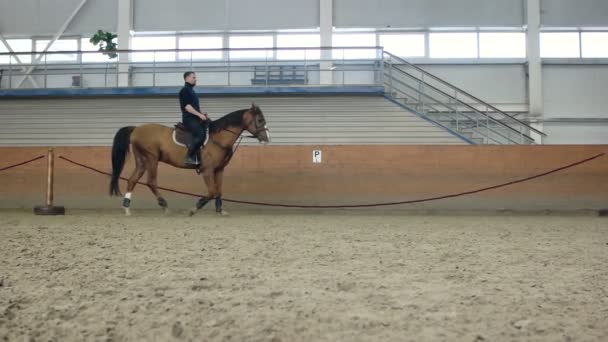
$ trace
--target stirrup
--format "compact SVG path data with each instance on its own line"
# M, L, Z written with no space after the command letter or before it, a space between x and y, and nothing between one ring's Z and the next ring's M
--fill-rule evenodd
M196 156L192 157L193 156L186 156L184 162L184 163L188 165L192 165L197 166L195 165L200 165L200 163L197 159Z

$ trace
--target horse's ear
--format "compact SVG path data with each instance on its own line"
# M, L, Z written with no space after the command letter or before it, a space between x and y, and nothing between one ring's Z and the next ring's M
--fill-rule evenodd
M256 106L254 102L252 102L251 107L250 109L253 110L255 110Z

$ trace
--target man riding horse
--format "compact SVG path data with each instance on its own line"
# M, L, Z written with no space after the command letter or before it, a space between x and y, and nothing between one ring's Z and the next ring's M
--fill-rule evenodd
M207 188L207 194L201 197L190 211L191 216L214 198L217 213L224 215L222 200L222 190L224 169L230 162L235 144L245 130L263 143L270 143L270 132L266 124L266 120L260 107L252 103L251 107L234 111L212 122L208 118L206 113L201 112L198 99L192 88L196 83L196 76L194 72L186 72L184 78L186 83L180 94L180 102L184 124L194 137L187 149L175 141L176 129L158 124L146 124L139 126L128 126L120 128L115 135L112 147L112 174L110 184L110 195L120 195L119 180L124 167L129 149L134 153L135 169L128 180L127 189L123 199L123 206L126 215L130 215L131 196L135 186L144 173L148 173L147 185L158 200L158 205L167 211L169 205L158 190L157 181L158 162L162 162L178 168L197 169L202 175ZM205 130L209 126L209 143L200 154L201 162L197 164L196 157L205 138ZM201 163L204 155L205 162Z
M193 137L192 142L188 147L188 151L184 163L194 165L202 164L202 154L200 154L201 160L197 161L198 152L206 137L206 132L209 125L209 119L207 113L201 111L198 97L194 90L197 80L195 72L189 71L184 73L183 77L185 82L184 86L179 93L180 108L182 113L182 121L184 125Z

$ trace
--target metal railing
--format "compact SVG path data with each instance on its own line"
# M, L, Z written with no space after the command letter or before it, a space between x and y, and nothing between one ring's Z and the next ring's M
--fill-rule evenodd
M299 48L186 49L152 50L117 50L115 58L111 59L104 53L96 51L65 51L0 53L0 69L5 73L0 88L16 89L39 88L102 87L177 86L183 83L181 75L185 70L195 70L199 75L199 84L203 86L261 86L284 85L315 86L358 85L381 85L382 47ZM17 63L24 60L28 63Z
M384 85L388 96L410 108L420 114L440 122L444 125L477 142L487 144L532 144L536 142L531 135L534 133L545 137L546 134L532 127L528 124L481 100L465 91L384 50L383 54L384 68Z

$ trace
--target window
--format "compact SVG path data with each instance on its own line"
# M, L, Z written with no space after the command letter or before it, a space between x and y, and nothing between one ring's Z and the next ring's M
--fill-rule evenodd
M147 37L132 37L132 50L153 50L172 49L176 49L176 36L161 36L151 37L145 36ZM176 53L173 51L168 51L166 52L133 52L131 58L132 62L152 62L175 61L176 57Z
M278 50L277 55L277 59L298 60L309 60L320 59L320 38L320 34L279 34L277 37L277 48L296 47L309 47L314 49L290 50Z
M430 33L429 36L430 58L478 58L477 39L477 33Z
M385 51L401 57L425 57L425 39L424 34L382 34L379 36L380 40L380 45L383 46Z
M479 33L479 54L481 58L526 58L526 38L524 33L518 32L509 33L505 32L498 33Z
M6 41L14 52L32 52L32 39L10 39ZM31 63L31 54L21 54L17 56L21 62L27 64ZM11 57L11 64L19 64L15 57ZM4 44L0 44L0 48L5 48Z
M579 32L542 32L540 35L540 52L541 58L580 58Z
M370 47L366 49L334 49L332 55L334 59L372 59L377 58L376 43L376 35L373 33L361 33L355 34L339 33L337 34L333 34L332 39L334 48L339 47Z
M0 64L8 64L10 63L9 59L11 58L8 56L0 56ZM6 53L10 52L6 47L3 42L0 42L0 53Z
M109 56L100 52L96 53L82 53L82 63L108 63L117 62L118 57L114 58L110 58ZM91 43L88 38L82 38L81 41L81 51L99 51L99 45L96 46Z
M582 58L608 58L608 32L584 32L581 34L582 42Z
M178 43L179 49L221 49L223 46L223 38L220 36L201 36L197 37L178 37ZM179 52L178 57L181 60L185 60L222 59L222 50L216 51L196 51L192 52L188 51Z
M56 41L46 50L50 52L53 51L78 51L78 39L61 39ZM64 54L50 54L42 55L42 58L40 59L40 63L49 62L76 62L78 57L76 53L68 53ZM35 51L40 52L44 51L50 40L35 40ZM37 59L41 55L36 55Z
M231 49L238 48L272 48L274 44L272 36L263 36L231 36L229 39L229 45ZM244 51L230 51L230 59L258 59L273 58L273 50L246 50Z

